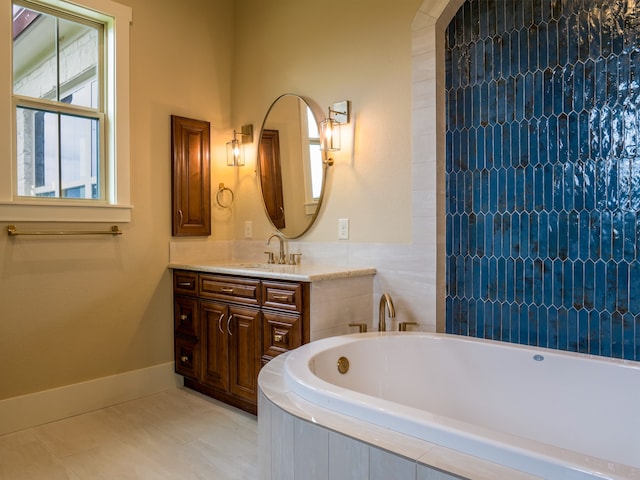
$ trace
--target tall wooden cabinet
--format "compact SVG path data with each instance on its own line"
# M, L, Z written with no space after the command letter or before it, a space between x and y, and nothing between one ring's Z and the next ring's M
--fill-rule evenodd
M252 413L256 413L257 399L257 377L261 366L276 356L309 341L309 284L304 282L292 282L174 270L174 337L176 373L185 376L185 386L196 390Z
M172 188L172 236L207 236L211 234L211 211L210 172L210 122L171 115Z

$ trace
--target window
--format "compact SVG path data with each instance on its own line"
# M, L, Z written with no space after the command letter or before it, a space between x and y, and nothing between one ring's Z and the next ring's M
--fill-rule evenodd
M13 0L11 15L12 44L8 56L11 60L11 141L12 148L11 163L0 157L0 219L15 220L130 221L128 118L128 28L131 17L130 9L109 0L82 0L83 6L56 0Z
M311 108L306 107L302 107L301 118L302 128L306 130L307 135L303 135L303 138L308 139L308 152L303 154L303 160L305 176L304 180L305 200L305 210L308 215L312 215L316 212L323 185L323 179L324 165L322 160L321 141L317 122Z

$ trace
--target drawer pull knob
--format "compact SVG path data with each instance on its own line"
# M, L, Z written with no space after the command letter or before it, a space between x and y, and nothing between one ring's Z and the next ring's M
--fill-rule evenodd
M182 363L187 363L189 361L189 357L187 356L181 356L181 358L180 359Z
M274 337L274 341L277 342L281 343L284 342L285 336L286 335L280 334L275 334Z
M183 287L190 287L192 286L192 282L178 282L178 286Z
M290 297L285 295L273 295L273 298L274 300L287 301L291 298Z
M183 321L183 322L188 320L189 318L190 317L186 314L181 314L180 316L180 320Z
M221 292L226 293L233 293L235 289L227 287L222 287L221 290Z

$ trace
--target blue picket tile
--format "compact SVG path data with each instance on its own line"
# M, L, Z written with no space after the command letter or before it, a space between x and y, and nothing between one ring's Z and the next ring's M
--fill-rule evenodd
M622 357L626 360L635 360L635 323L634 316L629 313L622 314L622 349L623 347Z
M516 214L510 215L507 214L503 220L503 228L505 231L505 240L503 246L504 254L516 258L521 255L520 234L521 228L520 215Z
M568 259L574 260L579 258L579 213L572 209L568 216Z
M631 293L629 299L629 312L634 315L640 315L640 262L635 260L629 264L629 290Z
M584 281L585 277L584 268L584 263L581 261L575 261L573 264L573 286L572 291L565 292L569 295L571 305L569 305L578 310L583 309L584 293Z
M491 301L495 301L497 297L498 293L498 259L495 257L491 257L489 260L489 276L487 284L487 299Z
M515 292L515 260L511 257L505 259L505 300L510 304L514 302L516 293Z
M523 267L523 273L522 296L521 303L528 305L534 304L534 291L535 287L534 266L534 260L530 258L525 258L522 263Z
M558 214L556 211L552 211L548 214L547 221L547 242L548 254L549 258L554 259L558 258L559 250L559 229Z
M623 322L622 315L616 311L611 314L610 330L611 348L611 356L619 359L623 358Z
M594 308L598 311L604 311L606 307L605 298L606 300L606 290L607 286L606 277L606 268L607 264L601 260L595 261L594 280Z
M629 270L629 266L626 262L622 262L617 265L617 278L614 280L617 285L616 300L615 310L621 313L626 313L629 309Z
M487 299L489 294L489 261L488 257L483 257L480 262L480 287L481 293L479 298L483 299Z
M473 288L471 298L476 299L481 298L482 287L481 266L481 259L477 257L473 257L473 266L472 264L474 282L473 283Z
M493 327L493 340L501 340L504 342L508 342L510 337L509 334L509 329L511 325L509 321L509 304L506 303L502 304L498 304L494 305L493 310L495 317L499 317L499 322L496 322Z
M515 273L514 272L515 279L513 289L514 287L514 299L515 303L520 304L523 302L526 288L525 281L525 263L523 259L519 257L515 259L514 263Z
M541 347L547 347L551 348L553 346L549 344L549 338L548 334L549 330L549 322L548 318L549 314L546 306L539 306L538 309L538 326L537 345Z
M584 289L583 304L584 308L591 310L595 307L595 274L596 276L595 268L595 264L592 260L587 260L584 264Z
M480 212L475 217L476 228L475 232L471 232L471 235L475 236L475 240L476 254L479 257L483 257L485 254L485 245L484 224L485 218L484 214Z
M567 212L563 210L557 214L557 255L559 259L563 261L567 260L568 256L569 244L570 241L568 233L569 232L568 225L568 216Z
M477 337L477 304L476 300L472 298L468 302L468 310L467 314L468 318L467 323L467 335L473 337Z
M606 267L605 290L604 289L605 301L605 310L611 313L616 310L617 298L618 288L617 290L618 270L618 266L613 262L607 262Z
M503 255L503 246L502 223L502 214L499 213L493 216L492 234L493 242L493 252L492 252L495 257L499 257Z
M579 335L578 351L585 354L589 353L589 312L584 309L578 312L578 337Z

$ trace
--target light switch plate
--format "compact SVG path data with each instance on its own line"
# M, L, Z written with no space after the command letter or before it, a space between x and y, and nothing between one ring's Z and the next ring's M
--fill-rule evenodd
M349 239L349 219L338 219L338 239L342 240L346 240Z
M252 221L245 221L244 224L244 237L247 238L252 238L253 235L252 230Z

